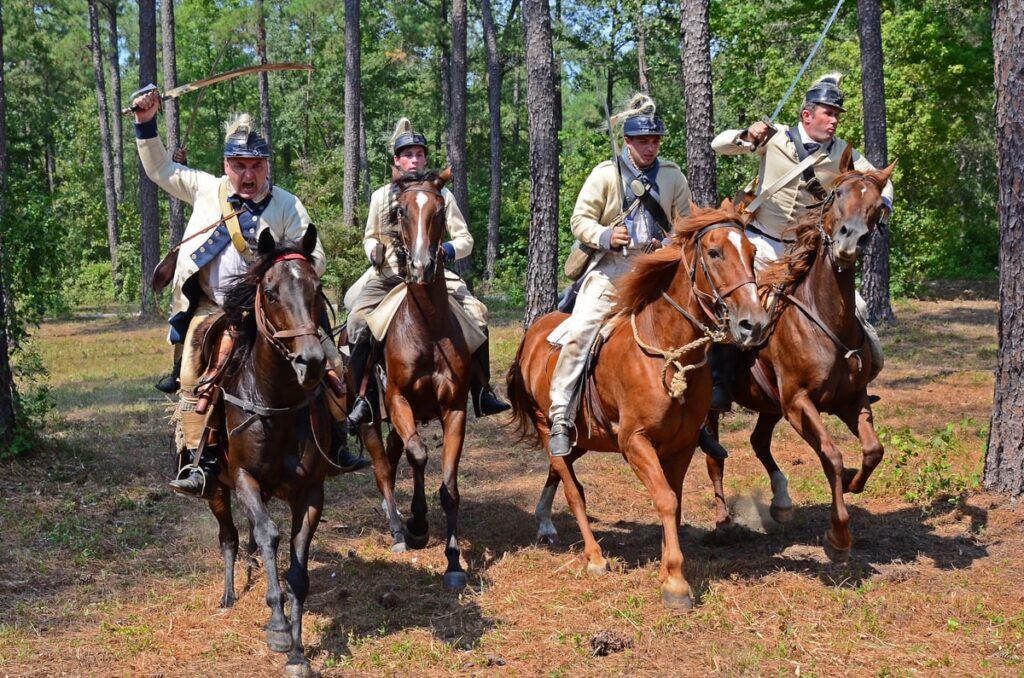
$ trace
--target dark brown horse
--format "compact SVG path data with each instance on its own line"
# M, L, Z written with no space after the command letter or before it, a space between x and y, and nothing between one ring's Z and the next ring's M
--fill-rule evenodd
M832 560L846 560L852 544L844 492L860 493L885 452L874 429L867 384L877 367L865 333L855 314L855 263L884 212L882 193L896 163L880 171L854 171L849 146L840 161L841 172L824 201L808 210L806 217L792 229L797 242L783 258L757 275L760 287L782 290L777 302L774 324L766 344L755 352L758 360L750 370L739 369L734 389L735 401L760 413L749 441L770 477L773 494L771 513L780 523L791 519L792 507L785 477L771 455L771 435L777 423L784 417L818 454L832 493L831 526L825 535L824 549ZM844 468L842 454L820 417L823 412L837 415L860 440L863 455L860 470ZM706 462L715 490L719 526L729 522L722 481L725 462L707 455ZM717 435L717 412L709 418L710 429Z
M234 354L220 382L223 406L210 414L220 422L221 450L227 450L209 504L218 521L220 543L224 558L224 591L220 606L231 607L236 601L233 576L239 536L231 514L231 492L235 494L250 522L249 556L258 546L266 572L267 586L266 601L272 613L265 632L268 645L275 652L288 652L287 673L306 676L311 671L302 646L302 616L309 587L308 564L309 546L321 516L328 463L325 452L331 449L331 420L321 388L326 360L318 337L316 320L321 317L324 302L320 282L309 258L316 244L316 227L309 226L299 248L277 247L268 228L259 236L259 257L225 295L224 314L225 323L237 331ZM277 567L278 530L265 503L273 496L288 502L292 515L290 565L285 575L291 620L285 615ZM194 341L201 346L208 331L221 316L213 316L196 331Z
M690 588L683 575L683 555L679 544L680 502L683 481L710 401L711 383L706 357L710 333L744 347L758 344L768 317L757 299L752 270L754 249L743 234L742 221L727 200L720 209L694 210L694 214L676 225L675 235L663 249L639 258L633 270L618 280L619 314L594 368L591 402L598 401L604 422L589 426L597 408L583 407L576 422L578 436L568 457L549 457L549 475L536 509L540 538L552 541L556 534L550 519L552 499L560 481L583 536L589 572L602 574L609 567L588 523L583 489L575 475L572 464L587 451L621 452L649 492L664 527L660 578L663 601L671 608L687 609L692 606ZM514 419L524 435L532 425L546 449L549 445L549 388L559 348L548 343L548 334L568 316L553 312L542 317L528 329L506 378Z
M445 198L441 190L450 177L450 169L440 173L401 174L395 169L392 186L395 208L392 215L396 230L392 236L405 277L406 295L390 323L382 350L386 375L385 406L393 428L384 449L379 421L362 427L361 434L373 460L376 478L394 542L392 550L399 553L408 547L423 548L428 540L427 506L424 477L428 448L417 428L417 422L439 420L443 429L442 480L438 494L446 519L445 553L448 564L442 581L447 588L458 590L466 586L467 578L461 564L457 532L459 504L458 467L464 440L471 364L468 346L460 326L451 313L444 272L441 240L446 228ZM394 499L395 476L403 448L415 475L410 518L404 527Z

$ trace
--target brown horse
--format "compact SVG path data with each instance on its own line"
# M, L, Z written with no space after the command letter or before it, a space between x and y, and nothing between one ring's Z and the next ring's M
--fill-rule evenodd
M882 170L863 172L854 170L849 146L840 161L841 173L820 205L814 206L793 230L797 242L784 257L758 275L759 286L779 291L773 327L765 345L754 352L758 362L750 370L739 369L733 391L737 403L760 413L749 441L770 477L773 494L771 513L779 523L791 519L792 507L785 477L771 455L771 435L783 416L817 453L832 491L831 527L825 534L824 549L832 560L846 560L852 544L844 492L859 493L885 453L874 429L867 385L877 366L868 345L868 339L855 314L855 263L884 212L882 193L896 163ZM822 422L821 412L836 414L860 440L863 455L860 470L844 468L842 453ZM722 481L725 461L706 456L707 468L715 489L719 526L729 522ZM718 415L713 412L708 425L717 437Z
M471 365L469 348L458 321L451 315L443 265L442 237L446 228L445 198L442 189L451 176L450 168L439 174L431 172L403 175L394 169L392 186L395 208L392 215L395 226L393 240L405 278L407 292L389 326L383 348L386 383L384 403L393 428L384 448L379 421L361 427L361 434L374 462L375 475L394 542L392 550L399 553L407 547L424 548L428 539L427 507L424 476L428 449L417 428L417 422L440 420L443 429L442 480L438 495L446 517L447 530L445 548L447 567L442 581L447 588L458 590L465 586L468 579L461 565L457 531L459 503L458 468L464 440ZM393 496L397 468L403 448L414 473L414 490L411 507L412 515L404 527Z
M231 492L244 508L250 524L249 556L259 547L267 577L266 602L272 612L265 633L269 649L288 654L287 673L307 676L311 670L302 645L302 616L309 587L308 550L321 515L328 462L325 452L331 449L331 420L321 387L326 361L315 324L325 308L320 283L310 260L317 238L315 227L310 224L299 248L277 247L268 228L261 235L257 244L260 256L226 294L223 317L236 333L235 351L220 383L224 405L211 413L211 419L219 420L221 450L227 450L208 505L218 520L220 544L224 558L224 593L219 604L226 608L235 604L234 565L238 550L238 534L231 513ZM290 565L285 575L291 620L285 614L277 567L278 530L265 503L273 495L289 503L292 518ZM202 346L207 333L221 316L212 316L195 333L196 346Z
M567 458L549 457L549 475L536 509L540 538L552 541L556 534L550 519L552 498L560 481L583 536L589 572L602 574L609 567L588 523L583 489L575 475L572 464L588 450L622 453L651 495L664 529L660 577L663 602L671 608L687 609L692 606L690 588L683 575L683 555L679 544L680 502L683 481L710 402L711 382L705 356L711 334L747 347L758 344L768 317L757 299L752 269L754 249L743 234L742 221L728 200L718 209L695 210L693 215L677 223L674 236L664 248L639 258L633 270L618 280L619 312L595 367L590 402L598 402L605 422L587 426L598 407L584 407L576 421L577 439ZM548 343L548 334L568 316L552 312L539 319L527 331L506 379L515 422L525 436L531 423L546 449L549 445L549 387L559 348Z

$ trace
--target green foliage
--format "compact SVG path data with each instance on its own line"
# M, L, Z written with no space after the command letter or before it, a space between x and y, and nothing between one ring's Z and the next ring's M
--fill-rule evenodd
M955 424L950 423L945 427L937 430L926 440L917 437L908 429L893 430L886 427L879 428L879 438L886 448L886 462L880 478L881 487L901 491L906 500L928 506L938 500L959 504L966 492L978 488L981 472L980 461L985 455L977 455L969 446L982 445L987 436L987 428L980 428L973 420L965 419ZM976 460L973 468L969 465L971 457Z

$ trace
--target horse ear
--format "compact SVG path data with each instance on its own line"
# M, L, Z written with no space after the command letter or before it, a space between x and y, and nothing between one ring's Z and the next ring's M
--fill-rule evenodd
M392 165L392 177L391 179L392 183L398 182L402 175L402 174L396 165Z
M875 176L883 188L890 179L892 173L899 159L895 160L885 168L877 172Z
M727 197L721 202L721 209L727 211L731 212L735 211L734 205L731 199Z
M273 251L276 247L276 243L270 228L268 227L261 232L258 238L258 245L257 250L259 254L266 254Z
M853 149L851 145L847 144L845 147L840 159L839 168L840 173L851 172L854 168L852 155Z
M437 188L439 189L449 182L451 178L452 170L450 166L444 169L438 176L436 184Z
M301 242L301 249L306 255L311 256L315 250L318 238L317 229L314 224L310 223L307 228Z

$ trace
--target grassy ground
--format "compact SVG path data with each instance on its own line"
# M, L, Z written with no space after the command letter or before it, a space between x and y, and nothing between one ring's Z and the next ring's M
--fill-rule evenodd
M875 412L887 446L887 457L864 494L849 498L855 545L848 565L830 565L819 544L828 522L828 491L817 459L787 426L778 427L775 448L797 504L795 520L784 528L762 519L769 484L745 442L754 418L741 412L723 420L723 436L731 451L726 485L735 515L747 528L729 541L715 539L710 487L698 455L685 484L683 539L687 578L698 593L698 606L690 614L672 614L662 607L656 581L661 534L645 490L619 456L590 455L577 464L596 532L615 567L607 576L589 577L579 553L579 533L560 496L554 505L562 546L536 547L532 511L547 469L541 452L513 442L498 421L471 421L459 476L464 501L460 526L471 585L461 597L441 589L443 516L430 496L432 538L426 549L392 556L375 486L369 474L331 479L326 514L313 546L305 644L315 668L325 676L414 674L641 675L1024 675L1024 596L1021 592L1024 512L976 489L987 432L996 349L994 301L911 301L897 306L898 324L883 329L888 363L874 390L883 397ZM266 649L261 628L267 619L262 571L234 609L220 611L221 568L214 521L204 504L174 496L165 487L171 464L167 401L150 386L171 362L161 326L106 318L45 324L37 334L57 407L43 434L52 443L30 455L0 464L0 526L6 553L0 564L0 675L88 676L280 675L284 659ZM512 357L520 335L517 313L497 312L492 355L497 379ZM860 463L855 441L835 423L850 464ZM399 478L399 504L407 508L412 484L406 466ZM436 457L429 467L428 487L439 483Z

